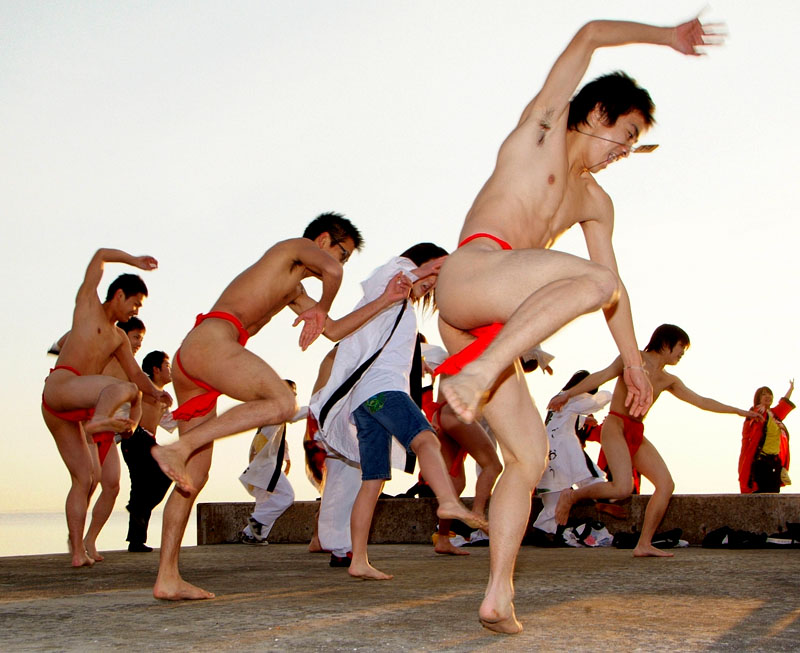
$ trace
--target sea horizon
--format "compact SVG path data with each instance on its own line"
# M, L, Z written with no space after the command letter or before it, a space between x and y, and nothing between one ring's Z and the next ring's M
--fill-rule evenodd
M64 511L8 511L0 512L0 557L68 553L66 517ZM128 512L124 509L113 511L98 538L97 543L100 552L127 549ZM160 547L162 520L162 510L153 511L148 531L148 545L156 548ZM196 546L197 542L196 511L193 508L181 546Z

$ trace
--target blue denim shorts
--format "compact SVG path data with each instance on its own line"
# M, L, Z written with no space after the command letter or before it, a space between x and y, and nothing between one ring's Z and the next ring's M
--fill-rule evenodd
M406 450L410 451L410 443L420 432L433 429L413 400L405 392L395 391L387 391L376 394L358 407L353 414L358 433L359 452L362 472L362 480L391 480L391 440L393 435Z

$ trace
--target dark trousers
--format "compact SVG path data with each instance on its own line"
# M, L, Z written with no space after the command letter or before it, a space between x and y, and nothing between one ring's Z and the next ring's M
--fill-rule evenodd
M755 493L780 493L781 479L780 477L782 466L778 455L773 455L757 454L752 464L752 477L758 488Z
M122 454L129 470L131 484L130 499L126 507L130 514L127 542L144 544L147 539L147 532L152 510L162 501L172 482L162 471L149 452L155 444L155 439L139 426L130 438L122 440L121 445Z

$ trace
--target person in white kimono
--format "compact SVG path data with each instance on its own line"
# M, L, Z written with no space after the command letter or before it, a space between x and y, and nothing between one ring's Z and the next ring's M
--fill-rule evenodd
M586 454L578 437L578 429L583 427L587 416L599 411L610 402L612 395L607 391L599 391L595 388L571 398L560 411L549 413L546 419L549 446L548 465L536 490L543 504L543 508L534 523L533 527L550 534L556 533L557 525L555 518L555 510L561 491L574 486L580 487L605 480L604 474ZM589 371L581 370L574 374L561 391L570 389L589 375Z
M268 545L267 538L276 520L293 504L295 495L287 475L290 467L289 447L286 438L287 423L267 425L258 429L251 445L249 455L249 465L239 478L245 488L256 500L255 508L241 534L241 543L255 545ZM299 409L288 423L294 423L306 418L309 409L305 406ZM295 382L288 379L283 380L296 396L297 392ZM285 470L280 469L285 462Z
M350 575L363 578L387 580L393 577L370 566L367 555L367 541L375 505L385 480L391 478L390 464L403 469L407 453L417 455L422 472L439 499L438 516L460 519L479 529L487 526L483 518L467 509L457 497L440 452L438 440L431 427L409 395L410 387L409 376L417 338L417 323L413 304L422 299L423 308L431 302L439 270L447 252L432 243L420 243L379 268L363 283L364 293L361 303L369 302L399 270L412 279L410 302L384 310L339 343L330 378L325 388L312 398L310 410L319 423L319 437L328 449L344 459L361 465L362 482L354 501L350 520L352 544L352 558L349 568ZM323 515L320 515L320 534L322 539Z

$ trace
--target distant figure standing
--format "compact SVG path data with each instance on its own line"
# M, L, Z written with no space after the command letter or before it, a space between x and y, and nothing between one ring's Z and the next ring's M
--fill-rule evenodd
M788 477L789 461L789 437L788 432L782 421L796 406L790 399L793 391L794 383L793 378L789 384L789 389L777 405L770 408L774 397L771 389L765 386L757 389L755 393L753 410L760 415L760 419L746 419L742 431L742 444L739 462L739 480L741 493L779 493L781 486L791 484Z
M127 508L129 515L129 526L127 535L128 551L135 553L153 551L146 543L151 511L162 501L172 482L162 471L151 455L150 450L156 443L156 430L159 425L172 433L177 426L166 406L144 397L142 403L142 415L139 425L130 438L121 441L121 451L129 470L130 480L130 496ZM168 355L162 351L150 351L143 360L141 367L156 387L162 389L171 382L171 366Z
M254 545L268 545L267 538L276 521L294 502L295 494L287 475L291 466L286 432L287 422L278 424L262 426L256 433L250 447L248 466L239 478L245 488L255 499L255 508L241 534L241 543ZM293 423L304 419L308 413L308 408L304 406L288 421ZM296 384L293 380L283 379L287 386L297 396ZM281 469L285 462L285 469Z

